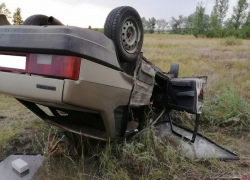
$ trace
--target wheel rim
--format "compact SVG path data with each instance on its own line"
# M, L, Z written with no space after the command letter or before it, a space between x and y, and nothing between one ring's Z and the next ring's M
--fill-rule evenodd
M140 30L136 21L132 18L127 18L124 22L122 27L121 38L123 48L129 53L135 53L137 50L138 44L140 40L141 34Z

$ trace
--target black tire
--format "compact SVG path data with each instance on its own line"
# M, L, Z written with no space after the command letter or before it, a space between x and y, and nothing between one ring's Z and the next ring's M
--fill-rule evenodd
M104 34L113 41L116 47L119 56L119 60L122 62L132 62L136 61L141 50L143 43L144 34L143 33L143 28L141 18L137 11L133 8L128 6L123 6L114 9L110 12L106 20L104 28Z
M169 74L175 75L174 76L174 78L178 78L179 74L179 64L177 63L172 63L170 69Z
M23 25L37 25L39 26L48 25L48 18L50 17L43 15L33 15L29 17L23 22Z

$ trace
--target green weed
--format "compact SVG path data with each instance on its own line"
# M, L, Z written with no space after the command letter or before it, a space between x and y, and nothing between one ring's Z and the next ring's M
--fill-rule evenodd
M209 124L211 125L228 126L233 124L234 125L242 125L245 127L249 127L250 125L250 105L245 101L232 89L228 89L228 90L224 92L219 95L215 95L214 97L207 99L205 103L206 105L204 109L203 120Z

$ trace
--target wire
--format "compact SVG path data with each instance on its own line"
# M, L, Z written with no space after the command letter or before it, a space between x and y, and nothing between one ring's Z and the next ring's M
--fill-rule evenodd
M164 108L157 118L155 120L150 123L150 125L154 125L162 116L165 112L167 110Z

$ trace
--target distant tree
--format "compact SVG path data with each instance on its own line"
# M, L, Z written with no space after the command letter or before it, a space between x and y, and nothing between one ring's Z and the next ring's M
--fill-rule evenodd
M176 17L171 17L170 26L171 24L172 33L177 34L178 34L178 28L179 24L178 19L174 18Z
M249 26L250 24L250 9L249 12L247 14L246 21L245 19L244 26Z
M165 19L160 20L162 21L162 32L163 34L168 24L168 21L167 23Z
M196 10L193 17L192 31L194 36L197 37L199 36L197 35L204 35L205 37L207 30L208 32L209 24L209 15L206 15L205 12L205 7L203 7L201 3L198 3L197 7L196 5Z
M233 13L230 21L232 24L234 28L234 29L238 30L244 22L247 16L247 14L246 10L247 10L249 5L248 4L247 0L238 0L237 6L234 6L233 9Z
M193 14L189 15L191 16L185 17L183 15L179 15L178 19L174 17L172 17L170 23L172 31L171 32L175 34L189 34L190 32L190 30L192 26L192 20Z
M142 19L142 23L144 31L145 33L148 29L148 25L149 26L148 22L145 17L142 17L141 21Z
M225 30L226 29L234 29L234 25L232 21L232 18L228 18L224 23Z
M219 20L219 18L218 14L216 14L212 12L210 18L210 24L211 30L215 30L216 31L221 28Z
M148 21L149 33L151 33L152 35L152 32L153 34L156 27L156 20L153 16L151 19L150 17Z
M213 7L212 13L218 15L218 14L219 0L215 0L215 5Z
M211 20L211 24L214 29L217 28L221 28L223 24L225 18L229 7L229 0L215 0L215 4L212 11L210 19Z
M211 13L210 20L210 22L211 30L216 31L221 28L219 17L218 9L219 5L219 0L215 0L215 4Z
M88 29L92 29L92 28L89 24Z
M0 4L0 14L5 14L7 18L11 18L11 14L10 10L6 7L5 3L1 3L3 4Z
M157 20L156 22L158 33L162 32L161 31L162 25L161 20Z
M250 9L247 14L246 20L245 21L241 28L241 38L248 38L249 40L250 36Z
M162 33L161 32L163 33L164 32L166 27L168 24L165 19L160 19L156 21L157 29L158 29L158 33Z
M183 17L182 26L181 24L182 28L182 34L189 34L190 32L190 30L192 26L192 24L189 18L190 17Z
M191 29L193 26L193 19L195 14L193 13L194 14L190 14L185 20L185 24L186 30L187 28L190 34Z
M172 33L177 34L181 34L182 23L183 21L183 16L181 15L179 15L178 19L174 17L171 18L170 24L172 29Z
M21 14L21 9L19 8L17 8L15 13L13 14L13 18L12 22L13 20L13 25L19 25L23 24L23 22Z
M218 10L218 14L219 24L221 28L223 24L223 23L229 8L229 0L219 0L218 3L218 7L217 12Z

